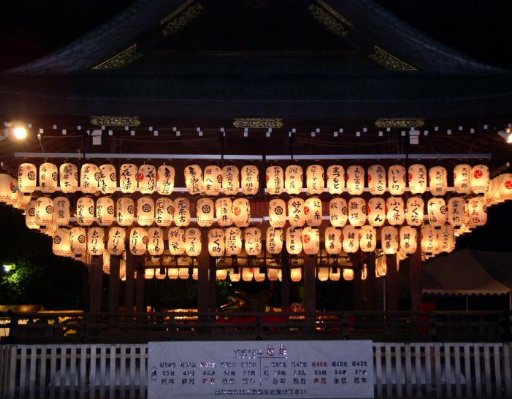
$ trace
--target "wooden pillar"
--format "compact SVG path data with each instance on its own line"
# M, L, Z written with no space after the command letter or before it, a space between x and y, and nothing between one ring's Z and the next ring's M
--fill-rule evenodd
M288 253L285 249L281 254L281 267L282 271L281 294L281 308L284 309L288 308L290 303L290 288L291 284L290 273L290 258Z
M386 282L386 310L391 311L395 311L399 310L399 275L397 269L397 255L395 254L393 255L386 255L387 269Z
M375 268L376 270L376 260L375 253L366 253L366 259L365 263L367 268L367 277L364 282L365 298L365 310L373 311L377 310L377 290Z
M303 277L304 283L304 306L306 314L306 318L311 326L314 326L315 319L316 305L316 281L315 276L316 260L316 256L312 256L304 255L304 273Z
M102 300L102 285L103 271L102 256L92 256L91 262L89 266L89 312L101 312Z
M208 265L209 267L209 293L208 308L210 312L217 312L217 290L216 267L216 259L208 255L209 261Z
M201 238L202 248L201 253L197 259L198 265L198 313L205 313L209 311L209 301L210 299L209 288L210 256L208 250L208 237L206 229L203 229L201 233Z
M136 282L135 295L136 311L141 313L146 311L144 297L145 285L144 264L144 260L142 256L140 256L136 266L137 274Z
M421 243L420 234L418 234L417 243L417 247L416 251L409 259L409 282L410 290L411 306L411 310L415 311L419 310L419 306L422 301L422 272L421 268L422 264L421 255Z
M364 302L363 298L364 298L363 286L361 278L361 253L362 252L358 251L351 256L353 266L354 274L353 284L354 290L354 296L353 300L354 306L354 310L364 310Z
M110 261L109 289L108 311L111 313L115 313L119 311L119 302L120 280L120 256L111 256Z
M126 269L125 292L125 302L124 300L125 307L125 311L130 313L134 311L134 282L135 263L137 258L128 251L127 250L126 257Z

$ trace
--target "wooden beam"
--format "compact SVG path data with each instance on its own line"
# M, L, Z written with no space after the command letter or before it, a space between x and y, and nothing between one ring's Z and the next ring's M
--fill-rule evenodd
M304 306L306 314L306 318L311 326L314 326L315 319L316 305L316 280L315 276L316 262L316 256L304 256L304 274L303 278L304 282Z
M364 310L375 311L377 310L377 300L376 302L377 294L376 276L375 272L376 266L375 267L376 260L375 253L367 253L365 262L367 269L367 277L364 283L365 301L365 305Z
M125 311L130 313L134 311L134 280L135 264L137 257L131 254L129 250L126 253L126 269L125 292L125 299L124 303L125 307Z
M135 294L136 312L142 313L146 311L145 306L145 299L144 295L145 287L145 281L144 268L143 257L141 256L138 260L136 267L137 274L136 283Z
M289 255L287 251L282 251L281 256L281 268L282 272L281 291L281 308L284 309L288 308L290 303L290 289L291 285L290 270L290 259Z
M363 284L361 278L361 250L351 255L351 258L354 272L354 276L353 283L354 291L353 296L354 310L364 310L364 299Z
M103 271L102 256L92 256L91 262L89 266L89 312L101 312L102 300L102 285Z
M201 254L197 257L198 277L198 313L205 313L209 311L209 305L210 297L209 293L210 289L209 284L210 262L210 256L208 250L208 237L206 229L202 229L201 233L201 237L202 249Z
M110 261L109 289L108 311L111 313L119 312L119 302L120 280L120 256L111 256Z
M395 311L399 310L399 276L397 268L397 255L395 254L393 255L386 255L387 269L386 282L386 311Z
M416 251L409 259L409 282L410 290L411 306L411 310L415 311L419 310L419 307L422 301L422 274L421 243L420 234L418 234L417 243L417 247Z

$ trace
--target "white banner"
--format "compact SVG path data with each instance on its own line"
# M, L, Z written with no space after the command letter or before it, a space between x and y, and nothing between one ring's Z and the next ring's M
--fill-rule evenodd
M351 398L374 398L372 341L231 341L227 342L209 341L200 342L150 342L148 352L148 399L201 398Z

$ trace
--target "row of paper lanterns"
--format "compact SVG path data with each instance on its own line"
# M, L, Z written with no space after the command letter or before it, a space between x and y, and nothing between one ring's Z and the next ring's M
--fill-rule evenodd
M119 174L113 164L98 165L90 163L83 164L80 169L80 180L77 166L71 163L64 163L59 167L53 163L45 162L38 167L31 163L23 163L19 166L17 186L22 193L31 193L39 187L43 193L52 193L59 190L65 193L73 193L80 190L84 193L93 194L97 193L110 194L116 192L118 187L122 193L135 193L169 195L173 192L176 174L174 166L165 164L158 166L144 164L139 166L129 163L120 165ZM413 164L407 169L401 165L392 165L387 168L381 164L371 165L367 170L361 165L351 165L346 169L341 165L331 165L325 170L322 165L315 164L306 167L306 192L311 195L322 194L326 189L330 194L338 195L346 191L351 195L361 195L367 187L372 195L381 195L388 191L392 195L402 195L408 186L412 194L420 194L429 189L433 196L442 196L446 194L448 186L448 170L442 166L427 167L421 164ZM246 165L240 168L234 165L219 166L210 164L203 169L200 165L192 164L184 168L185 185L191 195L203 194L209 196L217 196L221 194L232 196L241 192L246 195L256 195L259 190L259 168L254 165ZM290 165L285 167L274 165L266 168L266 190L271 195L278 195L286 192L291 195L297 195L303 191L303 168L299 165ZM461 194L482 194L488 191L490 179L489 168L485 165L458 164L453 168L453 182L455 192Z

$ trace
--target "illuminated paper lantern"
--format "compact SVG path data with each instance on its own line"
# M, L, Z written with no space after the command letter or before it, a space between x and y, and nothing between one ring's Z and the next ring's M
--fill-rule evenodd
M178 227L173 227L168 229L168 241L169 251L172 256L179 256L184 254L185 250L185 230Z
M369 190L372 195L381 195L385 193L387 185L386 180L386 170L384 166L379 164L371 165L368 169L368 186Z
M402 226L399 231L400 241L400 250L404 252L405 254L410 255L415 253L417 249L417 232L416 228L409 226Z
M36 201L36 206L35 210L36 214L35 219L35 223L40 226L48 226L52 223L53 217L53 201L51 198L42 196L44 197L39 197Z
M37 229L40 227L39 226L36 222L36 212L37 200L32 200L27 203L27 204L25 208L25 222L26 226L30 229Z
M225 250L225 237L224 230L219 228L215 228L208 231L208 251L211 257L220 257L224 256Z
M156 279L158 280L162 280L166 278L167 274L167 273L164 268L162 271L161 268L156 268L158 269L154 269L154 274Z
M267 191L269 195L278 195L282 193L284 184L284 175L283 168L279 166L270 166L266 168L266 185Z
M98 256L103 254L105 250L105 232L103 228L95 227L87 229L87 251L89 255Z
M429 185L432 196L442 196L446 194L447 190L447 172L445 167L439 166L434 166L429 169Z
M347 190L350 195L360 195L364 192L365 180L365 172L363 167L359 165L352 165L347 168L347 181L346 179Z
M156 200L155 206L155 221L158 226L163 227L168 227L172 224L174 217L174 203L170 198L166 197L161 197Z
M197 224L201 227L209 227L213 224L214 220L214 211L215 209L213 200L209 198L199 198L196 204L196 208Z
M204 186L202 170L200 166L196 164L192 164L194 165L189 165L184 168L184 172L185 184L188 191L191 195L197 195L202 193L204 189L203 184Z
M285 187L288 194L292 195L296 195L301 193L303 186L303 170L301 166L293 164L294 165L288 165L285 170Z
M116 192L117 186L117 174L115 166L111 164L104 164L99 167L99 188L102 194L112 194Z
M265 273L260 272L260 269L258 268L253 268L253 272L254 280L257 282L261 282L265 281Z
M268 227L266 233L266 250L268 254L275 255L282 253L283 243L283 230L280 228Z
M251 215L251 209L249 200L246 198L236 198L233 202L232 207L233 221L236 227L245 227L249 226Z
M470 180L471 174L471 166L467 164L459 164L454 167L453 173L454 185L455 192L461 194L470 194L471 192Z
M463 225L464 221L466 208L466 204L465 200L461 197L453 197L448 200L448 205L447 220L450 225L455 227L459 227Z
M156 167L152 165L144 164L139 167L138 172L138 185L139 189L142 194L151 194L155 192L157 184L157 174Z
M428 186L427 177L427 170L425 166L420 164L412 164L408 169L408 182L411 194L421 194L425 192Z
M252 196L257 194L259 190L259 171L257 166L253 165L244 165L241 169L241 185L242 191L244 195Z
M125 250L125 246L126 232L124 228L115 226L110 228L108 233L107 248L108 254L117 256L122 255Z
M59 172L60 186L62 193L75 193L78 189L78 171L77 166L71 163L64 163L60 165Z
M329 268L327 267L319 267L317 271L317 277L319 281L324 282L328 280L329 278Z
M309 226L316 227L320 226L322 222L322 203L319 197L310 197L306 199L304 206L304 212L306 224Z
M76 211L76 219L77 223L81 226L90 226L94 222L95 212L95 206L94 199L90 197L86 196L85 197L81 197L77 200Z
M225 229L225 248L226 256L235 256L239 255L242 249L242 234L240 228L236 227L229 227Z
M71 250L74 255L80 257L86 254L87 250L87 232L85 228L81 227L74 227L70 229L70 240Z
M500 201L508 200L512 200L512 173L508 173L500 175L499 189L499 193Z
M204 193L209 196L216 196L220 194L222 186L222 170L219 166L215 165L208 165L204 170L203 177Z
M388 197L386 201L387 217L388 223L391 225L402 225L405 221L405 207L404 200L400 197Z
M30 163L22 163L18 168L18 189L23 193L31 193L35 191L37 184L37 169L35 165Z
M13 190L15 190L12 177L9 175L5 173L0 173L0 202L2 202L6 203L10 200Z
M253 280L253 269L251 268L243 268L241 272L242 274L242 280L245 282L249 282Z
M140 227L135 227L130 230L129 243L130 254L137 256L141 256L145 254L147 250L147 244L148 240L147 229Z
M284 200L275 198L269 201L269 223L271 227L284 227L286 223L286 205Z
M329 268L329 280L334 282L339 281L341 277L341 273L340 269L336 267L337 268Z
M327 188L329 193L333 195L338 195L342 193L345 187L345 169L340 165L330 165L327 169Z
M147 249L148 253L152 256L159 256L163 254L165 248L164 243L164 233L162 229L158 227L154 227L147 230Z
M483 196L478 196L469 199L467 205L467 209L469 216L469 227L484 226L487 222L487 207Z
M183 197L175 198L174 205L174 214L173 216L175 225L179 227L188 226L190 223L191 216L190 211L190 203L188 199Z
M155 276L155 269L149 268L145 268L144 271L144 279L148 279L149 280L154 278Z
M373 226L365 225L361 227L360 234L359 246L362 252L374 252L376 248L377 242L377 231Z
M65 197L60 196L53 199L53 223L57 226L65 226L69 225L70 221L70 201Z
M57 228L53 237L52 244L52 250L55 255L62 256L71 256L72 254L71 250L70 237L70 230L66 228Z
M342 248L342 230L331 226L327 226L325 230L324 236L324 240L326 252L330 255L340 255Z
M216 200L215 202L216 216L218 225L222 227L231 226L233 223L233 203L231 199L227 197L223 197Z
M346 281L352 281L354 278L354 270L352 269L344 268L343 271L343 279Z
M388 186L390 195L401 195L405 192L406 184L406 169L401 165L391 165L388 169Z
M110 226L114 222L115 212L115 207L114 200L110 197L99 197L96 202L96 218L98 225L103 226Z
M440 226L445 224L447 220L447 210L445 200L442 198L430 198L427 204L429 224L433 226Z
M337 197L330 200L329 205L329 217L331 225L335 227L341 227L345 226L348 220L348 208L345 199Z
M224 195L237 195L239 191L240 187L239 170L236 166L232 165L227 165L222 168L222 187Z
M407 201L407 205L406 220L407 224L411 226L421 226L424 221L424 200L420 197L409 197Z
M343 250L347 253L356 253L359 249L359 232L357 228L351 225L347 225L343 227L343 244L342 242Z
M324 168L320 165L309 165L306 170L306 181L307 193L311 195L322 194L325 185L324 172Z
M449 253L453 251L455 247L455 236L453 227L449 225L443 225L438 232L439 248L439 252Z
M260 229L255 227L245 228L245 250L248 256L257 256L261 253L262 245L262 234Z
M87 163L82 165L80 173L80 188L83 193L89 194L93 194L99 191L100 187L99 186L99 174L100 176L99 168L96 164Z
M175 167L168 165L164 164L159 166L157 170L156 181L156 188L157 192L161 195L171 195L174 189L175 173Z
M58 184L58 169L56 165L52 163L46 162L41 164L39 168L39 182L40 188L43 193L52 193L56 191ZM97 169L97 165L93 165ZM98 190L94 190L93 193Z
M149 226L154 223L155 213L155 207L154 200L148 196L144 196L137 199L137 221L140 226Z
M368 222L371 226L378 227L383 226L386 220L386 202L383 198L379 197L373 197L368 201L367 210L367 218Z
M236 274L234 270L235 269L230 269L229 272L229 277L231 282L239 282L241 278L241 273L239 270Z
M302 269L300 268L291 268L290 271L290 278L292 282L300 282L302 279Z
M138 183L137 179L138 173L138 167L134 164L122 164L120 168L119 175L119 179L120 189L122 193L135 193L138 187Z
M434 226L430 225L424 225L421 230L421 250L427 254L437 254L439 250L439 245L438 234Z
M398 238L398 228L391 226L384 226L381 230L381 247L384 254L389 255L396 254L398 250L399 245Z
M489 168L485 165L476 165L471 169L470 179L470 183L471 189L474 194L483 194L487 192L489 188L490 180L490 175Z
M361 226L365 224L367 219L367 212L366 203L364 199L360 197L351 197L348 203L348 220L351 225L357 227Z
M219 281L224 281L227 279L228 273L227 269L217 269L216 272L216 280Z
M185 232L185 251L186 255L192 257L196 257L200 255L202 250L201 233L200 229L196 228L187 228Z
M121 226L126 226L124 227L130 226L133 224L135 216L135 205L133 200L129 197L122 197L117 200L116 206L117 210L117 223Z
M304 211L305 201L299 197L293 197L288 200L288 221L292 227L302 227L305 222L305 216Z
M167 271L167 275L171 280L175 280L179 278L179 269L177 268L168 268Z
M299 228L290 227L286 229L286 248L287 252L291 255L299 255L302 251L302 240L301 236L302 234L302 230L303 229Z
M303 229L302 234L302 243L303 249L306 255L315 255L319 253L320 247L320 234L318 229L314 228L308 226Z
M279 270L274 268L269 268L267 271L267 277L270 282L278 281L279 278L278 275Z

